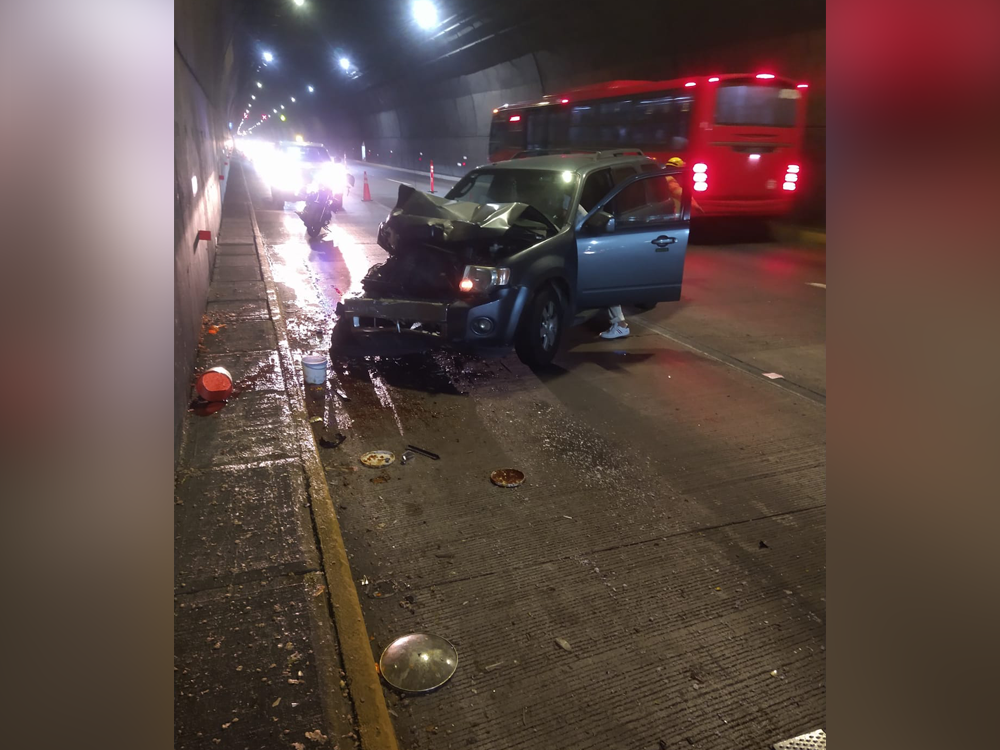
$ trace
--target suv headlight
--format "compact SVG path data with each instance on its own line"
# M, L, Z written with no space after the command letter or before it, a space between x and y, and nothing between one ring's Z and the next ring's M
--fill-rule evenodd
M464 273L459 285L460 291L467 293L486 293L495 288L505 286L510 282L510 268L504 268L486 267L469 265L465 267Z

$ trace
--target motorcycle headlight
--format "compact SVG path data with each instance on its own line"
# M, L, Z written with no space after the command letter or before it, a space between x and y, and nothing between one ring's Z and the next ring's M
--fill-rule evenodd
M465 267L464 273L459 285L459 291L467 293L486 293L495 288L505 286L510 282L510 268L485 267L469 265Z

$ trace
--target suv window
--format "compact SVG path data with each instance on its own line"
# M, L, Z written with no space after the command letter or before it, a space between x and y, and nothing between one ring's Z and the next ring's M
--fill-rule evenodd
M638 180L621 191L614 200L614 211L617 223L622 227L651 225L680 218L682 214L681 201L683 190L674 176L652 176L647 178Z
M610 169L604 169L591 174L586 178L580 200L580 204L587 213L594 208L600 200L611 190L613 186Z

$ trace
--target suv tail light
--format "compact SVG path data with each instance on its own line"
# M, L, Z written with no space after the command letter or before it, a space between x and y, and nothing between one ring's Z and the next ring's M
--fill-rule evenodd
M787 191L795 191L800 169L799 165L793 165L795 164L787 166L786 174L784 178L783 189Z
M708 177L707 172L708 168L706 164L702 163L697 163L693 165L693 179L694 183L693 188L696 191L701 192L707 190L708 186Z

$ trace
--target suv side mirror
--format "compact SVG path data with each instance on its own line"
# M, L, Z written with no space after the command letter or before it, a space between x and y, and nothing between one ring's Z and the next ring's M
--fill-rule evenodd
M585 222L585 226L591 231L595 233L600 233L613 232L615 229L615 220L612 214L601 211L598 211Z

